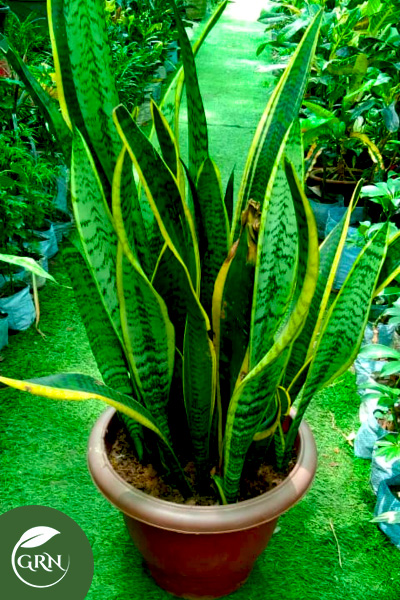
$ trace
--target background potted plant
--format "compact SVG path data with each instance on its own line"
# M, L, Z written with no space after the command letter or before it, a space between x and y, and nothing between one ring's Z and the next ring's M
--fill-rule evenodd
M314 441L302 418L314 394L348 368L358 350L381 268L386 268L385 282L394 276L390 267L393 247L388 244L387 228L381 228L365 247L331 308L327 309L334 276L346 236L352 207L325 241L318 270L318 238L311 209L303 190L303 156L298 115L315 47L321 14L311 23L270 100L252 146L235 212L231 194L222 195L218 169L209 154L206 120L190 44L175 7L187 87L189 152L189 168L183 168L177 140L163 113L152 103L153 122L160 154L117 100L100 1L75 5L85 19L67 19L59 9L53 13L55 52L66 61L58 75L64 86L75 85L82 76L88 84L78 112L75 93L64 93L63 116L80 115L83 134L75 122L71 170L73 207L79 239L65 253L85 325L104 383L83 375L67 374L26 382L0 377L1 383L48 397L75 400L97 398L115 407L124 418L129 444L139 460L151 460L185 500L210 494L226 506L185 506L146 495L123 481L107 459L107 442L114 442L119 423L113 411L102 416L92 434L89 453L90 470L100 490L124 512L131 535L143 553L157 582L171 592L190 597L217 597L238 587L246 579L255 559L270 538L279 515L302 497L311 482L316 466ZM260 459L260 454L267 457L285 477L277 489L243 501L244 465ZM96 64L78 60L73 74L66 53L59 53L57 18L61 18L70 45L78 38L97 52ZM81 29L89 13L97 28L95 45L91 28ZM140 187L135 191L132 164L139 175ZM107 84L98 86L99 64ZM179 114L180 93L176 93L177 103L175 115ZM297 412L288 412L297 397ZM192 196L186 194L185 174ZM112 114L104 107L116 106ZM178 72L175 85L182 80Z

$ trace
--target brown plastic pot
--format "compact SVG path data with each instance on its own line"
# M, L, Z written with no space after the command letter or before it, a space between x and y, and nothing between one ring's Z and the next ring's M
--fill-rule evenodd
M341 180L329 178L329 174L332 173L332 169L327 169L328 176L324 181L323 176L324 168L317 168L312 170L307 179L307 185L310 187L320 186L325 192L337 195L342 194L347 204L350 200L358 182L363 172L361 169L354 169L353 171L359 179L353 180Z
M315 475L317 460L316 448L313 434L305 422L301 424L298 440L298 459L294 468L283 482L272 490L255 498L227 506L192 506L177 504L152 497L134 488L123 480L113 469L107 455L107 447L115 438L116 430L120 425L114 409L108 409L97 421L92 431L89 442L88 461L90 471L95 484L108 500L122 512L131 537L147 563L153 577L160 587L177 596L192 599L213 599L229 594L241 586L245 582L253 567L255 560L265 548L274 531L279 517L299 501L309 488Z

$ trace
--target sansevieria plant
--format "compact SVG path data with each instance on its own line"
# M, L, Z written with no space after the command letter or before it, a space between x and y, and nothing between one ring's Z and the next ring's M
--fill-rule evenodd
M399 263L399 245L388 241L387 228L382 228L363 250L334 302L329 306L330 292L360 184L347 214L320 247L312 211L303 190L303 151L298 116L315 49L322 13L315 16L271 96L250 148L239 196L234 203L232 178L223 194L219 171L209 151L206 119L193 58L205 36L192 49L175 7L183 62L160 107L152 103L153 131L146 137L126 109L118 104L101 0L49 0L49 17L61 111L72 135L72 199L78 234L64 254L85 326L104 384L89 376L69 373L24 382L1 377L1 383L48 398L71 400L99 399L115 407L124 418L139 459L156 452L185 496L192 494L181 463L190 455L195 460L198 481L208 482L211 471L223 503L237 502L243 465L254 444L262 441L279 469L291 458L299 424L313 395L347 369L359 349L374 293L391 280ZM178 140L178 116L184 81L186 85L188 116L188 160L182 160ZM223 3L205 28L207 34L225 7ZM295 403L298 412L287 429L289 408ZM181 446L188 430L189 450Z

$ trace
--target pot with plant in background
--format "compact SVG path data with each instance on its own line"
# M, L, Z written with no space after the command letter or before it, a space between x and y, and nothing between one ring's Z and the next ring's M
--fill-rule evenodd
M0 311L8 313L8 323L9 329L16 331L22 331L27 329L32 325L35 320L36 314L32 298L30 294L30 287L21 281L14 281L10 280L0 288Z
M315 444L302 418L314 395L349 367L360 344L381 269L386 266L388 280L395 276L387 261L392 250L384 227L365 245L344 285L328 310L331 289L349 223L352 203L346 216L330 233L320 253L314 218L304 191L300 125L297 120L323 13L316 14L274 92L253 142L239 200L235 205L231 187L222 195L218 167L210 157L206 121L191 46L174 1L170 1L178 27L186 83L188 110L193 126L188 128L189 163L185 171L171 126L157 105L151 102L151 114L157 140L146 137L118 98L107 46L106 31L103 39L93 38L93 27L84 30L96 61L80 56L69 83L76 89L85 80L79 116L95 128L74 129L71 190L79 243L65 246L65 260L85 327L103 382L86 375L65 373L26 382L1 376L0 383L49 398L98 399L116 409L124 429L113 413L106 413L94 427L89 454L90 470L103 493L127 515L127 526L158 582L168 590L187 598L216 598L241 586L270 536L279 515L299 499L311 483L316 465ZM52 31L53 44L74 44L82 38L82 22L103 18L102 10L95 16L86 5L79 5L86 18L77 23L72 12L54 11L63 23ZM261 465L264 481L272 470L281 474L281 484L265 494L256 477ZM105 106L116 105L113 114L99 109L103 121L94 123L89 99L94 94ZM158 498L147 498L137 477L147 465L146 485L156 478ZM120 478L118 462L127 451L132 485ZM76 92L65 97L67 114L76 115ZM192 213L187 202L185 176L199 209ZM147 199L134 193L133 163ZM106 89L98 85L97 61L102 61ZM178 92L172 87L176 104L172 115L178 115L182 96ZM226 1L216 10L214 23L225 7ZM205 498L219 506L203 506Z
M207 0L187 0L186 9L186 15L188 19L193 20L201 20L205 18L207 7Z

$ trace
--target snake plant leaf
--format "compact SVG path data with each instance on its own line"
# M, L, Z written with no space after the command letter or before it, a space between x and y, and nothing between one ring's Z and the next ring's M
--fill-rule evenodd
M195 62L194 54L191 45L174 0L169 0L174 12L181 50L181 54L183 65L186 84L186 90L188 117L189 160L189 170L192 177L195 178L202 164L208 156L208 132L205 111L200 91Z
M86 140L102 167L104 173L111 185L111 178L121 147L121 143L112 119L112 111L119 102L112 65L111 51L108 40L103 0L86 0L82 3L71 0L49 0L48 6L50 34L55 62L56 80L62 111L67 123L73 124L80 129Z
M123 221L129 245L134 252L146 275L150 277L154 269L155 261L150 250L150 245L136 186L133 174L132 165L132 161L124 146L122 150L114 171L113 186L118 185L119 191L121 217Z
M209 452L210 434L215 403L216 383L216 358L214 348L208 334L204 320L196 319L192 314L188 314L187 319L184 338L183 367L183 383L184 399L187 417L196 463L198 467L200 476L205 474Z
M302 288L289 317L277 335L272 347L258 363L244 378L240 377L229 406L225 436L224 471L224 488L228 502L234 502L237 498L241 473L246 455L254 436L263 424L264 414L276 414L277 420L280 414L274 410L276 389L280 383L289 355L289 348L300 332L306 318L315 290L318 274L318 235L312 210L298 180L294 167L290 165L292 175L295 180L297 192L293 196L298 232L298 254L307 258ZM274 425L270 421L269 426Z
M315 342L317 336L322 324L323 319L329 300L334 280L346 239L352 211L358 200L362 185L362 180L357 185L350 202L347 213L324 241L320 249L320 269L316 289L305 324L299 336L293 345L285 376L285 386L290 389L290 397L294 400L301 388L307 374L307 367ZM288 177L291 189L295 190L295 182L288 171Z
M226 189L225 193L224 202L227 214L229 225L230 228L232 224L233 213L234 199L234 169L233 169L229 178Z
M115 331L119 339L122 340L118 300L116 294L116 268L117 238L113 225L113 220L106 200L98 173L89 149L82 135L78 130L74 130L73 146L71 168L71 188L72 204L77 227L88 264L98 289L100 298L110 318Z
M199 257L193 220L188 208L182 198L177 180L149 141L140 130L127 111L123 106L118 106L114 111L115 122L119 133L127 148L160 229L163 238L177 258L184 263L190 274L193 285L197 286L199 274Z
M161 154L166 164L173 174L178 180L178 171L181 166L179 159L178 150L173 133L166 119L153 100L151 102L151 110L153 122L157 136L161 151Z
M169 444L149 411L138 402L131 398L103 384L90 376L76 373L66 373L30 380L16 380L0 376L0 387L7 386L39 396L51 399L71 401L99 400L113 407L119 412L136 421L144 427L154 432L165 445L166 450L175 462L176 472L181 473L181 482L189 487L178 460Z
M290 128L284 152L285 158L287 160L293 165L298 179L302 187L304 183L304 145L302 136L300 120L296 118Z
M379 276L375 295L379 295L385 287L389 285L391 281L400 274L400 233L397 233L390 241L388 247L386 257Z
M278 414L274 409L276 401L275 392L282 376L287 352L283 352L277 356L268 364L268 368L263 369L255 375L243 381L237 388L231 400L228 411L225 436L224 469L224 491L228 504L236 501L239 490L240 479L246 455L255 435L259 430L262 423L264 414L275 414L278 420Z
M0 253L0 261L7 262L5 263L16 265L31 272L40 277L43 277L50 280L55 283L57 283L53 276L48 273L38 262L31 258L27 257L22 257Z
M299 257L298 252L298 234L296 214L283 163L281 162L272 186L268 186L263 210L261 215L254 288L250 341L250 369L255 366L273 345L275 335L286 314L294 295L296 287L296 275Z
M163 300L156 292L137 263L128 251L129 261L123 252L123 246L120 242L117 258L117 291L120 307L121 323L125 345L127 349L129 360L135 375L141 398L155 419L165 438L170 441L167 412L169 393L172 378L175 350L174 329L168 317L167 309Z
M165 93L161 102L160 107L163 113L174 132L177 141L179 137L178 130L180 108L184 85L185 77L183 67L180 67L177 71ZM193 46L193 55L196 57L208 35L216 24L227 6L229 0L224 0L215 10L205 25ZM150 140L154 135L155 131L154 126L150 135Z
M174 328L168 316L167 307L146 276L130 246L123 218L121 192L121 177L125 160L125 150L123 150L118 159L114 175L112 201L115 228L119 241L116 264L116 279L122 331L129 362L141 397L156 419L165 436L169 438L168 420L166 410L173 371L175 348Z
M259 216L256 207L250 204L242 220L242 231L239 239L232 247L217 277L214 290L212 311L214 342L218 362L217 379L217 400L222 422L221 431L224 427L229 403L232 396L239 376L249 343L251 310L254 284L255 260L257 248L257 241L253 227L257 228Z
M283 154L283 142L291 125L298 115L309 74L317 42L322 15L322 11L319 11L311 22L272 94L258 127L248 156L237 203L231 233L231 241L235 238L239 229L240 215L249 198L263 205L266 188L271 177L273 179Z
M200 299L207 312L211 315L211 307L214 284L221 266L228 254L229 226L227 214L223 199L220 174L217 165L208 157L200 168L197 180L197 199L202 229L205 236L205 253L200 256L201 266L201 292Z
M181 353L183 352L183 345L184 333L186 325L187 309L187 299L182 296L182 292L185 288L187 276L183 269L179 265L175 256L167 245L165 244L158 261L151 281L154 288L163 299L167 307L169 317L174 326L175 332L175 344Z
M320 332L307 378L298 406L297 414L293 421L286 438L286 451L289 452L293 446L301 420L310 401L314 394L347 370L354 360L361 345L378 276L386 254L388 229L386 224L365 247L358 257L325 319L324 324Z
M79 249L79 239L71 243L68 239L63 246L63 257L66 268L72 282L76 300L97 365L105 384L115 390L126 395L126 401L129 407L128 399L134 394L137 398L133 385L133 381L129 375L129 369L124 350L120 343L110 322L109 316L102 305L98 300L98 292L83 255L83 249ZM125 414L121 414L136 449L139 460L143 457L142 429L140 424Z
M69 163L71 154L71 134L59 111L56 103L42 87L31 73L28 68L9 42L1 33L0 35L0 50L2 50L7 60L26 87L34 101L42 112L43 116L57 140L66 162Z

